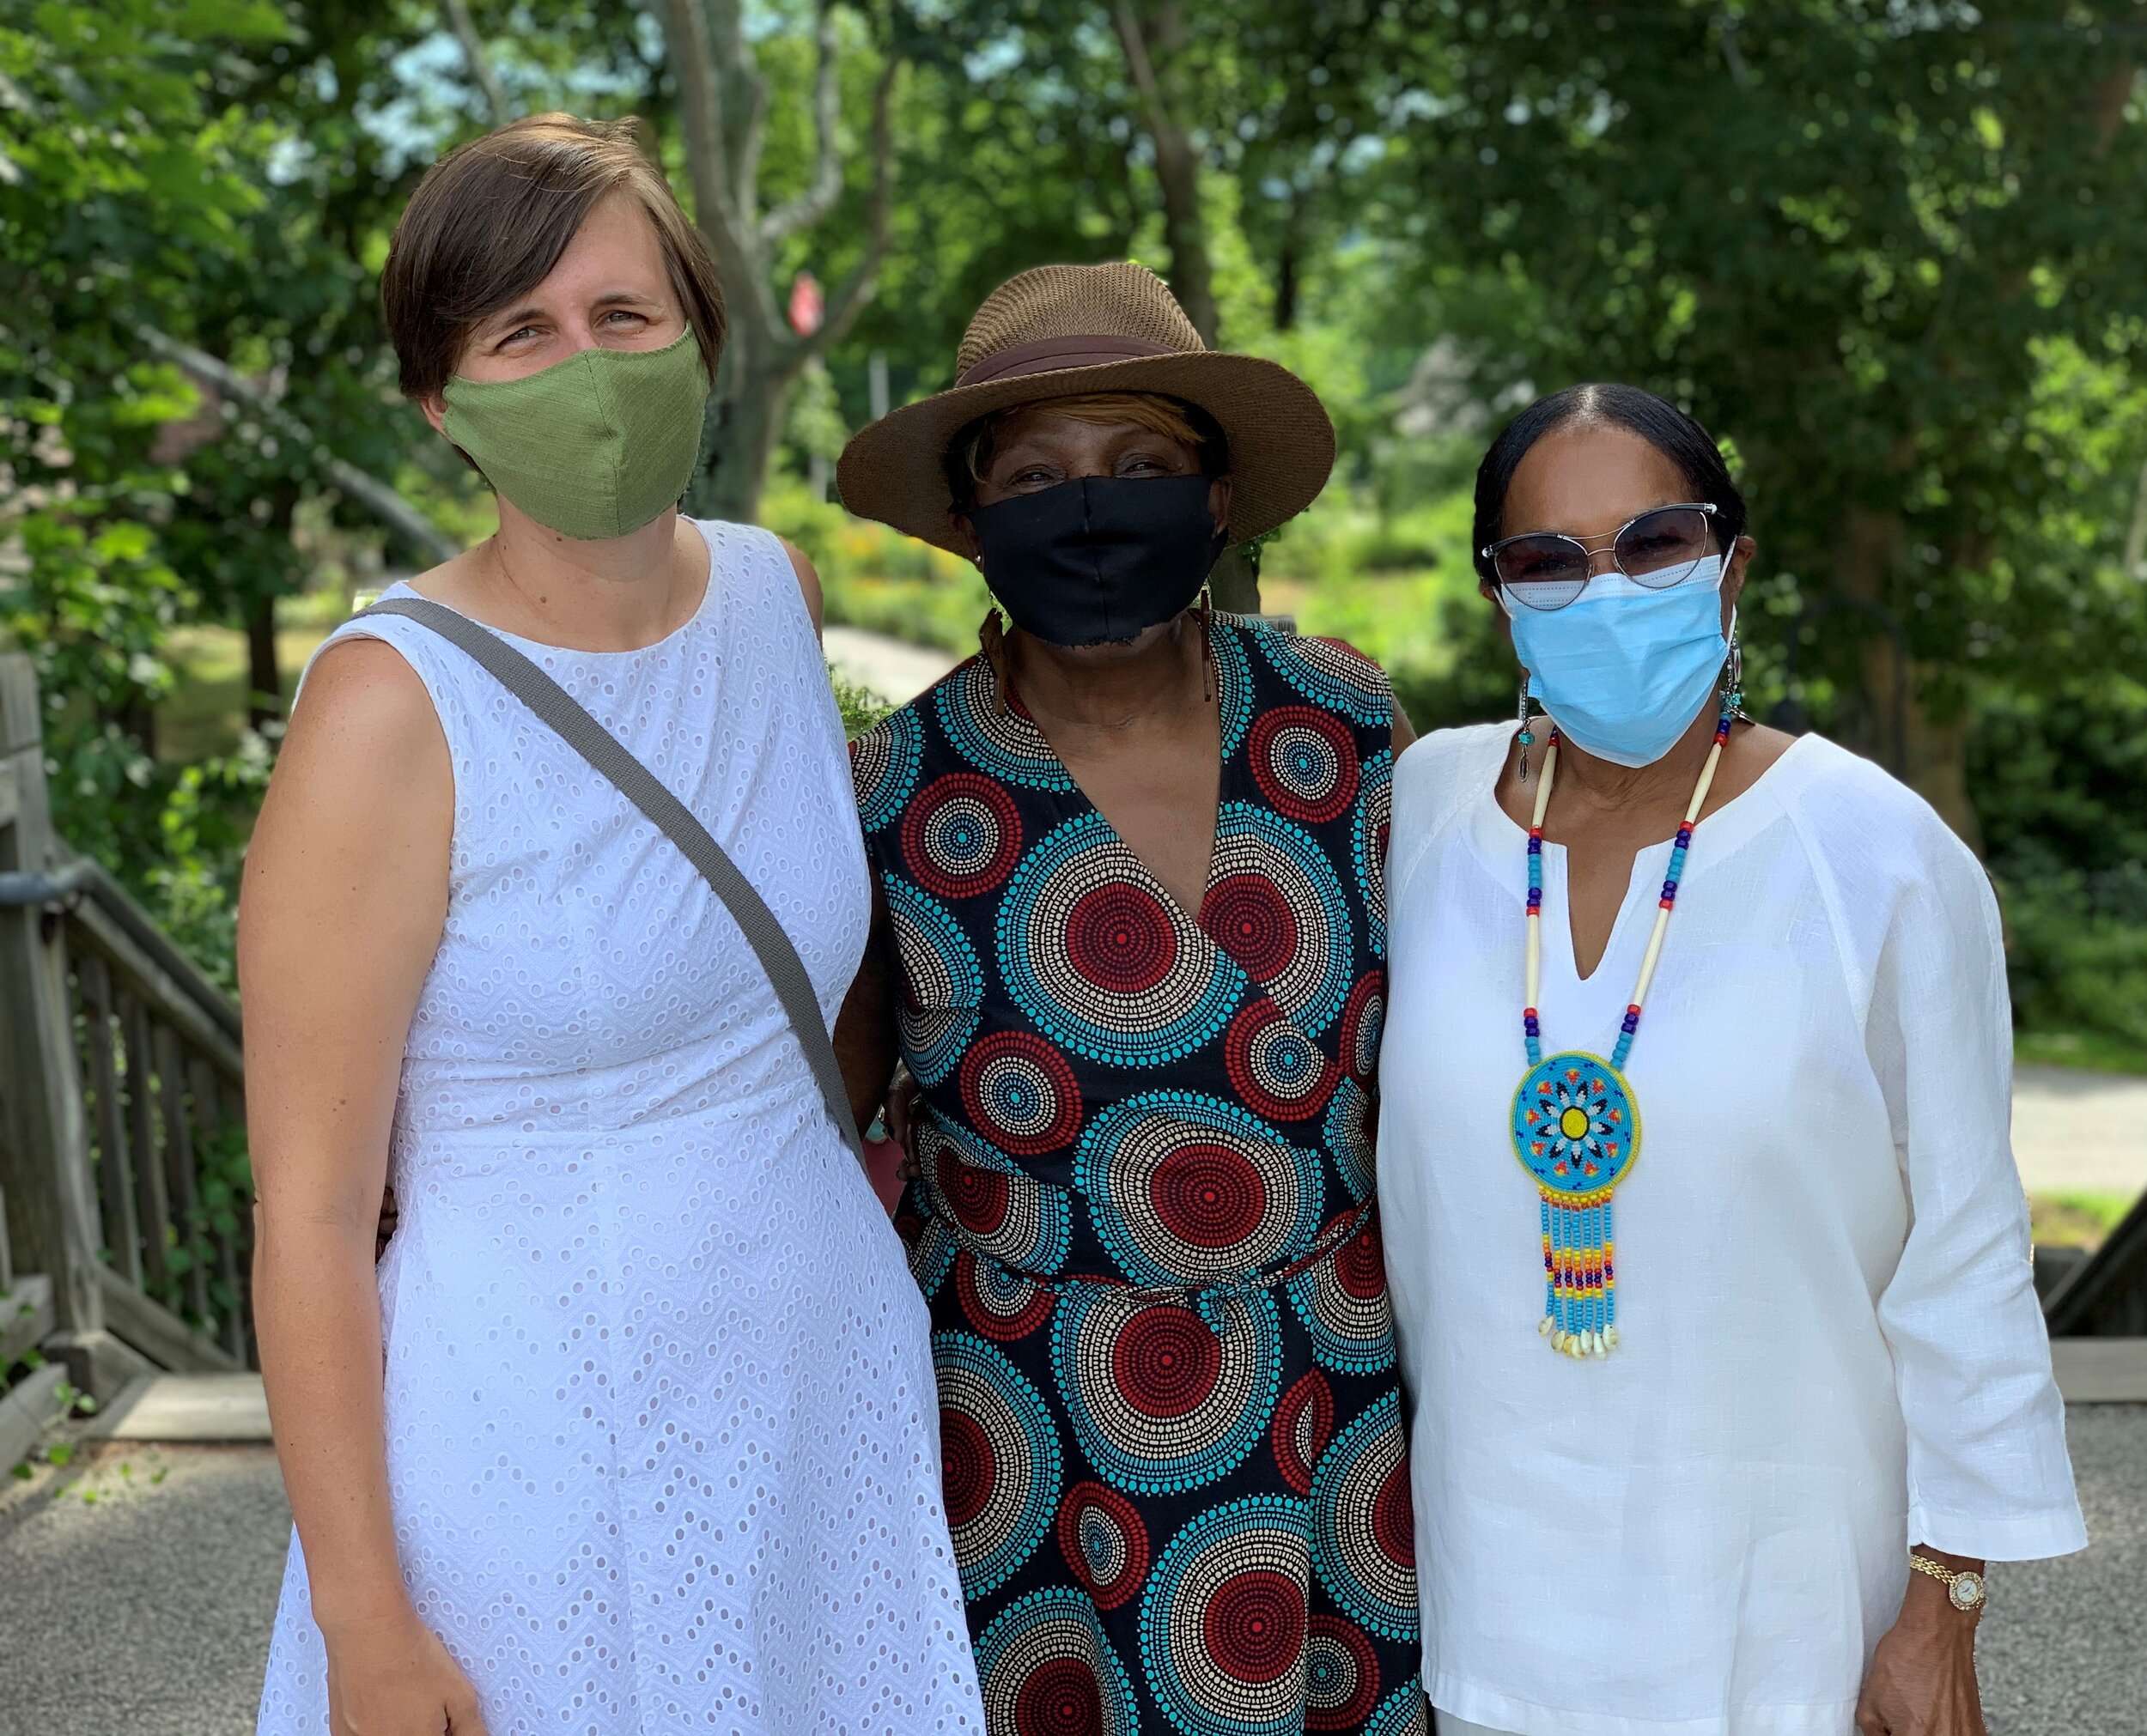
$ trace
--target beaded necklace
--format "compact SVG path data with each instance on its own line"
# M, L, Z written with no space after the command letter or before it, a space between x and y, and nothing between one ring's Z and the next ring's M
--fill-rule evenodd
M1523 1023L1529 1068L1515 1093L1510 1120L1516 1156L1538 1187L1547 1306L1538 1330L1557 1351L1574 1357L1603 1357L1617 1345L1613 1193L1637 1160L1642 1128L1634 1096L1624 1072L1676 899L1692 837L1730 731L1736 699L1726 694L1713 740L1671 852L1654 927L1612 1057L1608 1060L1580 1050L1543 1057L1537 1005L1541 976L1543 826L1555 772L1560 736L1551 731L1527 844L1526 990Z

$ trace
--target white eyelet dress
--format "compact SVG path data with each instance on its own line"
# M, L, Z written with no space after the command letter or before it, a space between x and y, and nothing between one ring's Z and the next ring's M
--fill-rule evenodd
M983 1721L942 1502L928 1313L885 1214L832 1124L771 987L736 925L680 851L477 665L415 621L380 616L341 629L392 643L425 682L446 731L456 786L446 930L408 1035L390 1164L401 1221L378 1274L386 1336L386 1447L400 1564L417 1607L474 1683L491 1733L982 1732ZM597 655L515 641L689 805L760 891L800 950L830 1023L862 954L869 891L839 720L795 578L776 539L748 527L703 524L713 563L706 601L685 627L643 651ZM295 1538L262 1697L263 1736L327 1730L324 1653Z

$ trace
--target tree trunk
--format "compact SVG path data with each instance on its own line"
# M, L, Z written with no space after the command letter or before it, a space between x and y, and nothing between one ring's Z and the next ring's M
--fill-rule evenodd
M249 667L248 718L255 728L281 718L283 693L277 644L275 598L264 594L250 604L246 622Z
M1178 81L1174 76L1173 53L1183 46L1186 28L1179 0L1166 0L1145 18L1131 3L1116 6L1112 15L1130 73L1141 98L1164 206L1165 240L1171 252L1171 283L1175 294L1203 340L1212 347L1218 341L1219 320L1200 195L1200 161L1180 114Z
M741 523L755 522L792 387L802 361L786 368L742 363L734 379L730 377L731 358L727 355L722 380L705 414L702 465L687 495L687 508L696 516Z
M1888 603L1889 579L1899 561L1905 536L1900 513L1852 507L1845 517L1835 575L1841 594L1871 614L1862 624L1858 650L1861 686L1844 719L1844 743L1885 765L1928 801L1950 829L1980 856L1983 839L1968 789L1966 755L1969 719L1965 710L1949 717L1932 714L1923 693L1937 671L1907 657L1883 623L1895 623Z

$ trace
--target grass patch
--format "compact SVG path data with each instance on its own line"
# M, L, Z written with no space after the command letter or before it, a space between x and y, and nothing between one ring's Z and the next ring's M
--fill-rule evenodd
M2071 1246L2095 1250L2136 1203L2131 1196L2120 1194L2071 1193L2029 1197L2034 1241L2038 1244Z
M2065 1066L2122 1075L2147 1076L2147 1046L2102 1032L2022 1030L2015 1035L2016 1063Z

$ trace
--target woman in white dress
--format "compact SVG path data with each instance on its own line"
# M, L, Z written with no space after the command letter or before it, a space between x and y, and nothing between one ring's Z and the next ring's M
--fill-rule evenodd
M255 1295L265 1378L296 1529L260 1710L265 1733L981 1732L982 1721L941 1500L928 1320L896 1235L825 1110L800 1047L745 936L679 848L469 656L411 619L377 616L335 634L309 674L250 854L240 943L260 1223ZM551 116L504 129L437 165L399 224L383 293L409 395L496 489L498 535L404 587L490 627L550 674L701 820L773 908L830 1018L856 970L868 926L868 890L841 732L818 650L816 576L766 532L678 516L722 331L721 294L701 244L627 131ZM374 1219L392 1177L401 1222L375 1276Z
M1378 1182L1404 1375L1414 1403L1414 1479L1428 1690L1443 1730L1605 1736L1981 1736L1973 1651L1984 1563L2070 1552L2085 1543L2030 1269L2028 1215L2009 1150L2010 1022L1996 904L1975 860L1921 800L1876 768L1815 736L1792 739L1736 719L1735 608L1753 552L1742 501L1706 434L1672 406L1627 387L1575 387L1522 413L1481 470L1475 511L1484 592L1503 606L1543 719L1428 735L1398 762L1389 873L1392 970Z

